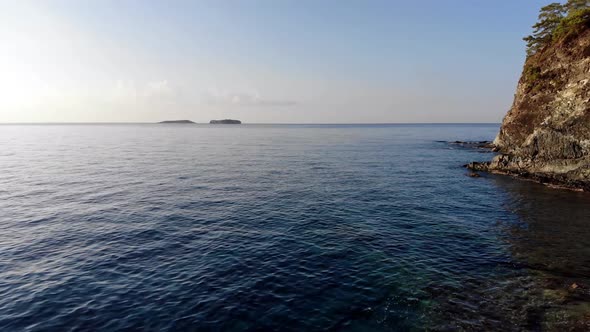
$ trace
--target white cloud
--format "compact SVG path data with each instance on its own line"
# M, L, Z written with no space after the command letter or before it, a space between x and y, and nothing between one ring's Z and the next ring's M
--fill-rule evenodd
M202 100L205 104L235 106L250 106L259 107L264 106L285 107L297 105L297 102L290 100L262 98L259 93L231 92L223 92L214 90L203 93Z
M167 102L174 101L179 95L179 90L169 83L169 81L164 79L164 80L151 81L144 83L138 83L132 80L120 80L116 81L114 87L111 92L106 94L107 101L115 103L131 103L154 102L160 101Z
M124 104L132 103L136 104L149 103L179 103L193 105L200 104L231 107L287 107L299 104L292 100L267 98L263 97L257 92L230 92L219 90L210 90L201 94L194 94L180 93L183 91L188 91L188 89L182 89L166 79L158 80L141 83L131 80L119 80L115 83L113 91L106 96L109 102Z
M162 80L160 81L156 81L148 82L145 87L143 93L144 96L149 98L164 99L175 98L178 94L178 90L171 86L167 80Z
M118 80L115 85L111 94L107 95L107 100L114 102L123 102L136 101L138 96L138 90L134 81Z

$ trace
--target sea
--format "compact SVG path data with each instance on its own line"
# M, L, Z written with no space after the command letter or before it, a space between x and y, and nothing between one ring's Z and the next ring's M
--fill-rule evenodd
M590 194L550 188L540 184L499 175L470 176L463 164L491 159L493 152L467 148L448 142L493 140L500 124L281 125L47 124L43 125L0 125L0 331L539 331L589 330L590 326Z

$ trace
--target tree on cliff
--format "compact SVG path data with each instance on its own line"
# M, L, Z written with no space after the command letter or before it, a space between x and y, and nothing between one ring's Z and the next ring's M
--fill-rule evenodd
M552 3L541 8L538 18L539 21L533 26L533 34L523 38L523 40L527 42L527 54L531 55L535 53L546 44L551 41L553 33L563 18L566 12L564 5L557 3Z
M587 11L590 7L590 0L569 0L564 4L555 2L541 8L537 23L533 25L533 34L525 37L523 39L527 44L527 55L532 55L549 43L553 40L556 31L559 30L560 34L563 34L564 24L568 17L576 16L580 16L581 11Z
M590 7L590 0L568 0L566 4L564 6L568 13L569 14L570 14L578 10L581 10Z

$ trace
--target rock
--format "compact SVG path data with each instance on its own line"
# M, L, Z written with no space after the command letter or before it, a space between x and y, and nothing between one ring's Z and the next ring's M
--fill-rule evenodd
M479 174L474 172L470 172L468 175L469 177L478 178L481 176Z
M472 162L463 166L469 169L469 170L476 171L488 171L489 169L489 162Z
M491 141L452 141L454 142L449 142L449 144L455 145L466 148L477 149L482 149L493 150L495 146L493 144Z
M188 120L167 120L169 121L164 121L158 123L160 124L195 124L195 122Z
M241 121L239 120L228 119L225 119L221 120L212 120L211 119L210 124L241 124Z
M577 34L559 38L527 58L516 92L512 107L503 120L500 130L492 145L500 153L488 163L471 163L466 166L473 170L485 170L496 173L508 174L527 178L550 185L581 190L590 190L590 22L585 22L578 27Z

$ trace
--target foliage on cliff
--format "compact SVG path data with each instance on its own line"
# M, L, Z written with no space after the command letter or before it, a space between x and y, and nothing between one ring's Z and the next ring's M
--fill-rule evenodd
M573 45L581 34L587 34L590 29L590 0L569 0L565 4L553 3L542 8L539 15L539 21L533 26L534 34L524 38L527 43L527 57L520 82L522 83L526 92L533 96L540 92L550 93L561 90L566 82L563 67L551 65L564 56L573 61L590 56L590 46Z
M494 141L494 147L500 154L487 163L471 165L472 169L514 175L549 184L590 191L590 0L569 0L564 4L554 3L542 8L538 23L534 27L534 35L524 38L528 43L528 55L521 78L518 84L512 106L502 123L500 131Z
M555 2L541 8L537 23L533 25L533 33L523 38L527 43L527 52L528 56L532 56L553 42L560 39L573 37L582 30L585 26L590 24L590 0L569 0L564 4Z

